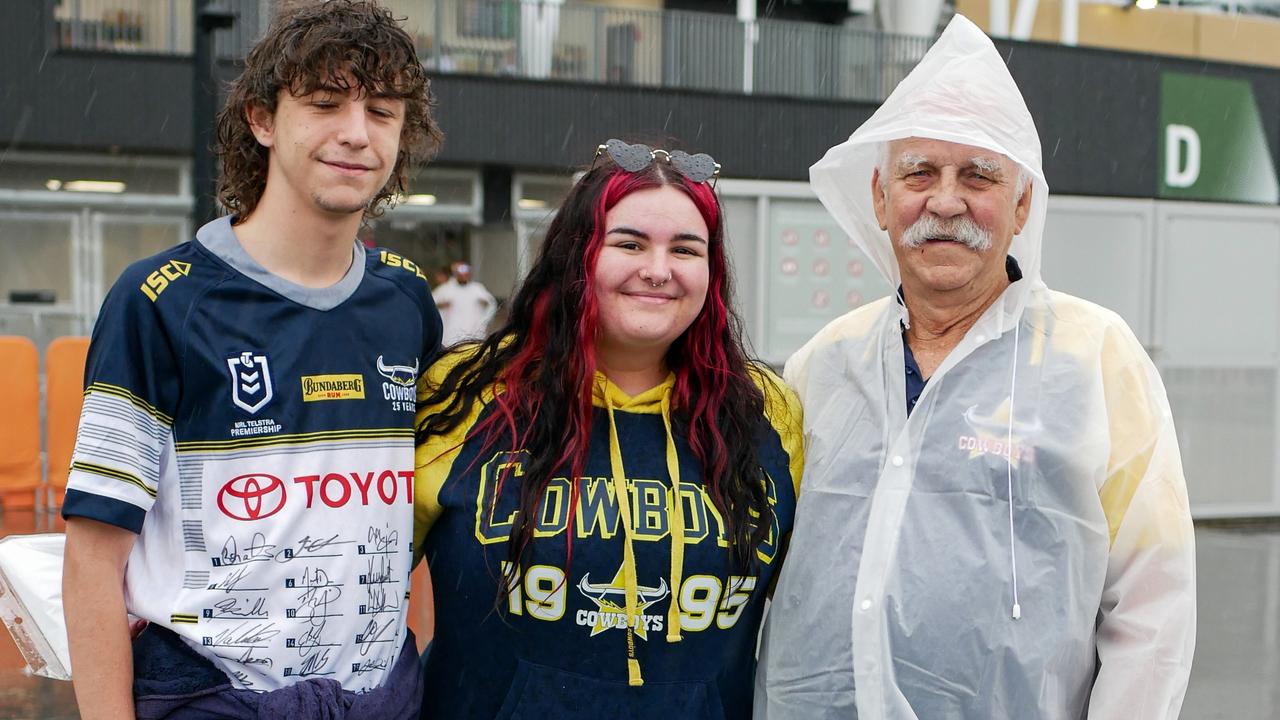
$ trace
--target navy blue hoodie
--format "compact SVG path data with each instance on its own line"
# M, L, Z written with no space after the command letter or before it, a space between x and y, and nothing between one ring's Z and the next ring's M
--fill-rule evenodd
M720 517L703 483L702 470L685 437L670 428L669 398L674 379L632 398L598 374L587 463L577 482L579 503L570 523L571 484L566 472L552 479L544 499L528 566L499 607L495 608L518 498L518 481L528 454L508 452L509 441L483 451L481 439L465 440L469 431L492 408L479 403L459 429L419 445L417 459L415 546L423 549L432 577L437 628L425 668L423 719L488 718L695 720L750 717L756 642L766 593L781 560L782 540L790 533L802 466L800 409L793 393L766 370L756 378L765 389L767 412L759 421L758 455L768 477L771 531L749 576L736 576ZM439 382L457 355L433 365L430 378ZM573 531L572 563L566 563L566 531ZM671 503L673 476L678 481L680 504Z

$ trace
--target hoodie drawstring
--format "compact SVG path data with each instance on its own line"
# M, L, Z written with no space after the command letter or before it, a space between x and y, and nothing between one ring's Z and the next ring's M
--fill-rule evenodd
M678 458L672 433L670 415L670 387L662 395L661 410L666 436L666 462L671 485L669 506L669 524L671 539L670 567L671 601L668 611L666 641L672 643L681 641L681 615L679 597L683 579L684 535L684 521L683 506L680 490L681 484Z
M633 527L628 490L614 414L612 399L607 391L605 397L610 429L609 444L613 489L619 506L624 532L624 554L622 571L625 591L626 633L626 644L628 675L628 685L633 686L643 686L643 679L635 647L635 627L639 620L637 571L633 541Z
M624 552L622 572L624 587L626 616L628 684L632 686L643 686L643 678L635 647L635 629L643 619L638 608L638 582L635 552L633 542L634 528L629 492L616 423L614 406L607 388L603 394L609 421L609 450L612 476L611 483L619 506L624 535ZM671 487L668 497L668 522L672 544L671 549L670 574L671 600L667 616L667 642L678 642L682 639L679 595L683 582L685 531L683 506L680 492L681 484L679 461L672 431L670 407L670 388L665 388L661 401L661 413L665 431L666 461Z
M1016 537L1014 533L1014 500L1012 480L1014 456L1012 441L1012 432L1014 421L1014 417L1016 382L1016 372L1018 363L1019 335L1020 322L1015 322L1014 328L1013 358L1011 375L1007 440L1005 449L1007 454L1007 475L1009 506L1009 531L1011 562L1013 602L1012 609L1012 617L1015 621L1021 618L1021 610L1019 600L1018 589L1016 555Z

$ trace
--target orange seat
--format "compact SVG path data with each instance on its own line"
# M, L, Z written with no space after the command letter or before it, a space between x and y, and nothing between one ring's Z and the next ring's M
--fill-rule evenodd
M40 448L38 353L34 344L26 337L0 336L0 396L3 400L4 411L0 413L0 502L6 509L28 509L34 507L36 492L41 480Z
M49 344L45 358L47 477L48 483L53 491L51 501L52 505L60 505L65 491L83 400L85 367L89 343L88 337L60 337Z

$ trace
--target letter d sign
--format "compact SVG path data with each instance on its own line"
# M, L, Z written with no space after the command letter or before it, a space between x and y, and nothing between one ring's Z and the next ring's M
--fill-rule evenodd
M1200 139L1195 130L1189 126L1177 124L1168 124L1166 131L1165 183L1172 188L1183 188L1193 186L1199 177L1201 152ZM1185 163L1182 154L1182 147L1186 148Z

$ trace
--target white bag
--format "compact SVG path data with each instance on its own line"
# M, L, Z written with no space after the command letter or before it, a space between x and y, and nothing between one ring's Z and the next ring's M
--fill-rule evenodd
M65 535L58 533L10 536L0 540L0 618L8 629L27 664L26 672L54 679L71 680L71 673L67 635L63 612L62 591L63 557Z

